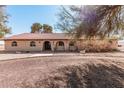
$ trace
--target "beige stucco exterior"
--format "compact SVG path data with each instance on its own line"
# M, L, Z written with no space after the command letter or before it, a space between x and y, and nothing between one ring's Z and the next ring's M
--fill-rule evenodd
M87 46L87 40L83 39L85 40L77 40L74 45L75 46L69 46L69 42L70 44L71 40L5 40L5 51L41 51L41 52L45 50L44 47L44 43L45 41L49 41L51 45L51 51L73 51L85 49ZM111 47L112 48L117 48L117 40L111 40L111 43L110 40L106 42L103 42L103 40L95 40L97 41L92 41L92 43L102 44L101 43L101 41L103 45L106 45ZM30 44L31 41L34 41L36 45L35 47L31 47ZM57 43L58 42L60 41L64 43L64 46L58 46ZM12 46L12 42L15 41L17 42L17 46ZM107 43L109 44L104 44Z
M5 42L5 51L44 51L44 43L45 41L49 41L51 45L51 51L56 51L54 50L59 51L64 51L69 50L69 44L68 46L69 42L70 41L64 40L8 40L6 41ZM57 42L59 42L60 41L64 43L64 46L57 46ZM34 41L36 45L35 47L31 47L30 44L31 41ZM12 42L15 41L17 42L17 46L12 46Z

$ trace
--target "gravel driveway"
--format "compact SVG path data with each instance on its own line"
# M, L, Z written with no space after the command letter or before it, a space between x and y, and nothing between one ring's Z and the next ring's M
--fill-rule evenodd
M52 56L54 54L40 54L36 53L38 54L0 54L0 60L6 60L13 59L24 58L31 57L44 56Z
M86 58L88 57L93 58L97 58L95 57L100 58L104 58L102 57L108 58L109 56L109 58L117 56L115 57L119 57L124 58L124 53L122 52L116 52L114 53L87 53L83 54L77 53L32 53L18 54L9 54L11 53L7 54L0 54L0 61L4 60L17 59L24 58L39 57L48 57L57 56L61 57L66 56L76 56L81 57L79 56Z

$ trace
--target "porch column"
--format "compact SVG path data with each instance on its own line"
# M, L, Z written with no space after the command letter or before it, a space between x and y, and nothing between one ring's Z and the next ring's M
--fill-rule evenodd
M51 45L51 49L54 53L55 46L53 45L55 45L54 42L55 41L50 41Z
M69 41L64 41L65 49L65 51L68 51L69 49Z
M44 44L43 46L44 42L45 41L40 41L41 51L43 51L43 48Z

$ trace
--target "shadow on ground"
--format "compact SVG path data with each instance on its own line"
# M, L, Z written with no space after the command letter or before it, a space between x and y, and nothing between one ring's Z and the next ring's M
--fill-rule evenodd
M63 67L59 69L51 74L46 78L42 80L40 80L40 79L33 83L34 84L23 82L21 86L22 87L44 87L57 88L61 87L76 88L120 88L124 87L124 70L121 66L122 62L121 64L116 64L110 63L112 64L96 63L86 63L86 64L75 66L74 65L70 66ZM123 65L124 67L124 64Z

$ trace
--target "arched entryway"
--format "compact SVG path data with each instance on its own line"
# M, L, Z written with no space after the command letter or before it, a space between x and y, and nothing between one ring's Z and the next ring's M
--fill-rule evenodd
M51 43L49 41L45 41L43 45L45 51L46 49L46 51L49 50L51 51Z
M63 41L58 41L56 44L56 50L59 51L64 51L65 50L65 46Z

